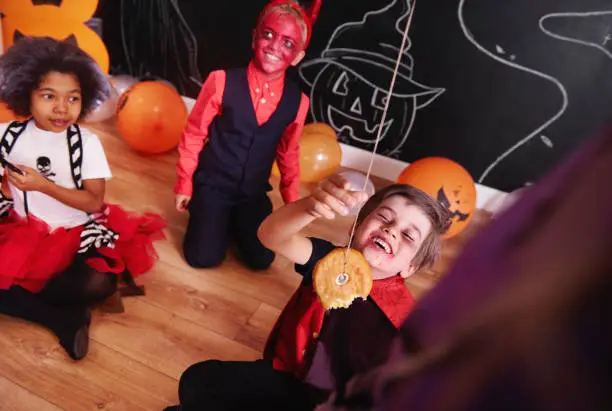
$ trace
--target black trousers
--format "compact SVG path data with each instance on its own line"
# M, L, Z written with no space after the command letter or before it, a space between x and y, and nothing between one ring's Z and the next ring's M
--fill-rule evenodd
M211 411L257 410L276 411L309 411L314 409L316 405L326 400L328 393L316 389L304 383L289 373L274 370L270 362L266 360L260 360L252 362L229 362L210 360L192 365L182 374L179 385L179 394L180 406L166 408L169 410L192 411L206 410Z
M208 268L218 266L224 259L231 240L235 242L241 259L250 269L261 270L268 268L274 260L274 253L262 245L257 236L257 231L260 225L267 216L271 214L273 208L270 200L265 192L254 198L240 199L232 198L211 187L202 185L195 188L189 207L190 216L183 244L184 257L189 265L196 268Z
M77 330L90 321L89 305L102 301L113 293L117 286L117 276L113 274L106 274L97 272L85 264L85 257L78 257L72 265L66 270L50 280L41 292L35 294L19 286L13 286L7 290L0 290L0 313L30 321L48 328L58 336L62 345L69 345Z

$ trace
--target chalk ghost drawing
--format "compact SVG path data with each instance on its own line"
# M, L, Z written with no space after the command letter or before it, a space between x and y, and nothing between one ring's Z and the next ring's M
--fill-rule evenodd
M516 56L513 55L507 56L501 47L497 47L495 52L488 50L476 40L466 24L464 17L465 7L467 0L460 0L458 10L458 19L465 37L481 52L493 59L505 65L531 74L551 82L557 86L562 96L561 108L548 119L529 134L523 137L499 156L489 165L478 179L479 184L485 182L487 176L503 161L514 152L537 136L548 146L552 148L553 144L549 137L541 134L544 130L560 118L566 112L568 105L568 95L565 87L558 79L549 75L530 68L526 67L515 62Z
M608 58L612 59L612 10L607 11L578 12L556 13L547 14L540 19L540 27L542 31L551 37L561 40L597 49L604 53Z
M401 44L406 21L410 13L410 0L394 0L384 8L366 13L361 21L342 24L333 33L321 56L303 63L299 68L300 77L310 88L311 112L314 121L326 122L336 130L339 141L368 150L372 149L377 137L383 110L387 100L391 98L388 111L379 142L378 153L392 157L398 157L414 123L417 111L432 103L446 89L426 86L413 79L414 60L408 52L411 46L409 38L401 54L401 61L392 96L387 95Z
M554 13L546 14L539 19L539 29L546 35L556 39L596 48L612 59L612 11L572 12ZM488 175L506 158L534 138L539 137L548 147L553 148L554 144L551 138L543 134L548 127L564 115L569 103L568 93L565 87L557 78L521 65L515 62L516 56L512 55L508 56L501 47L497 46L495 52L488 50L474 38L465 21L464 17L467 0L460 0L458 11L459 22L466 38L476 46L479 51L501 63L516 69L524 71L554 83L558 88L562 96L562 101L560 109L529 134L523 137L499 156L496 160L487 167L478 180L479 183L483 183Z

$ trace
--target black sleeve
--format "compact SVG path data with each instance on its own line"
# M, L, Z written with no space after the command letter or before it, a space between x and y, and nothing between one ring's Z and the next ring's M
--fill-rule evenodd
M308 261L304 264L295 264L295 271L300 274L304 277L304 283L308 283L312 282L312 277L313 271L317 263L321 259L334 249L337 248L332 243L321 239L308 237L312 244L312 253Z

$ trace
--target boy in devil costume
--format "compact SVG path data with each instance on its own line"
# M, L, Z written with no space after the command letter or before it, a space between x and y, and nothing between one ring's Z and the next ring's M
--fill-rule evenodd
M267 5L258 18L252 41L254 56L247 68L213 71L206 80L188 120L179 145L180 158L177 165L178 180L175 187L177 210L191 212L183 247L186 261L193 267L202 268L217 266L222 262L231 239L235 241L243 262L252 269L266 269L272 262L275 254L263 246L257 237L257 230L262 221L272 212L272 204L267 194L271 169L275 158L281 173L280 189L285 204L298 200L300 179L299 158L299 142L309 105L309 98L301 92L297 83L286 75L287 69L301 62L310 38L312 26L321 3L316 0L308 12L291 0L274 0Z

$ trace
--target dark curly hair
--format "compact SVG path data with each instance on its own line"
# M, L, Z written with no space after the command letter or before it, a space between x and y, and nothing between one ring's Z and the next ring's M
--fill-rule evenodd
M31 115L31 92L38 87L42 78L48 73L54 71L67 74L74 74L78 79L81 88L82 108L79 119L83 117L96 107L99 101L105 101L110 95L110 84L104 73L90 56L73 43L69 41L59 41L49 37L24 37L15 42L0 58L0 101L5 102L16 115L27 117Z

